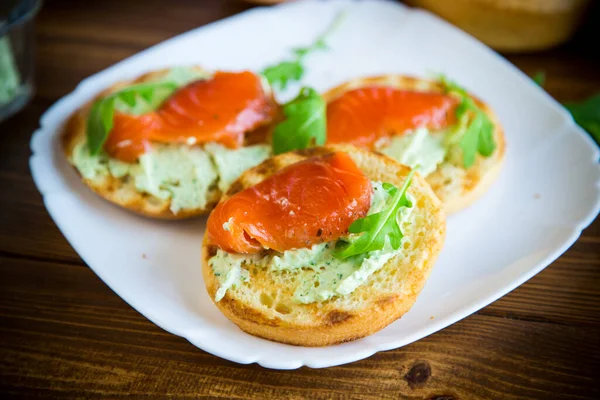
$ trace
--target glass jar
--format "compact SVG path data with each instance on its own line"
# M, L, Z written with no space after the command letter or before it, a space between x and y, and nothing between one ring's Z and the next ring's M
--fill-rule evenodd
M34 86L34 72L35 66L34 61L35 47L33 19L41 7L42 0L19 0L15 1L3 0L0 10L0 121L17 112L29 101L32 95Z

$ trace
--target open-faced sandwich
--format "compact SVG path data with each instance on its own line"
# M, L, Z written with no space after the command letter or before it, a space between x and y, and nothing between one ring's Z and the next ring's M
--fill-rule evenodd
M205 213L211 210L227 187L245 170L261 162L270 156L270 145L266 144L268 133L279 112L279 108L265 79L251 72L210 72L197 67L180 67L148 73L132 81L117 83L103 92L73 115L66 127L63 137L64 150L69 161L79 173L86 184L102 197L127 209L155 218L182 218Z
M385 156L349 145L337 145L289 152L272 157L241 175L232 185L208 218L202 253L203 274L208 293L221 311L245 332L274 341L307 346L322 346L354 340L378 331L407 312L422 289L443 244L445 233L445 214L441 203L425 180L409 168Z
M498 173L503 162L505 146L502 128L492 110L484 103L455 84L444 79L433 81L398 75L388 75L352 80L328 91L323 96L327 103L327 144L349 143L380 152L404 164L415 168L425 177L444 204L448 213L453 213L469 205L485 192Z

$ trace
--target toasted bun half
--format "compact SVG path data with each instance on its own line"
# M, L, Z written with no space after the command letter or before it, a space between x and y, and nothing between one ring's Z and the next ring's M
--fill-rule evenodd
M467 169L449 162L442 163L437 170L426 177L433 190L443 203L447 213L452 214L470 205L486 192L501 170L505 154L505 140L502 127L497 117L488 105L474 96L470 95L479 107L489 116L495 127L494 136L496 148L493 154L486 158L478 154L474 165ZM383 75L371 77L353 79L327 91L323 96L328 103L334 100L349 90L371 86L384 86L407 90L430 92L444 92L444 87L440 82L401 75Z
M410 308L421 290L442 247L445 235L445 214L441 203L423 178L416 173L408 190L414 200L415 208L412 215L412 223L402 227L404 235L401 254L391 259L353 292L344 296L334 297L321 303L301 304L292 301L293 292L302 279L309 278L311 273L303 269L285 273L270 271L264 267L244 264L250 275L248 280L228 289L224 297L216 304L223 314L247 333L278 342L306 346L326 346L359 339L380 330L406 313ZM402 185L410 169L385 156L348 145L337 145L324 148L315 148L278 155L247 171L232 185L224 198L256 184L280 169L314 155L326 154L335 151L345 151L350 155L362 171L372 180L392 183L398 187ZM219 284L208 261L218 251L208 243L205 235L202 252L203 276L210 297L214 300Z
M182 219L205 214L212 210L222 195L216 184L210 188L205 206L201 208L180 210L175 214L171 209L171 199L165 200L137 190L132 179L125 178L121 179L109 175L92 179L81 177L83 182L101 197L117 205L142 215L159 219ZM71 116L65 127L62 137L63 150L69 163L73 166L73 151L78 144L86 141L86 128L88 115L95 101L131 85L142 83L159 79L169 73L169 69L163 69L144 74L133 80L118 82L100 93ZM272 126L263 126L246 136L247 145L264 141ZM200 67L190 67L200 72L208 72ZM276 104L272 94L271 101Z

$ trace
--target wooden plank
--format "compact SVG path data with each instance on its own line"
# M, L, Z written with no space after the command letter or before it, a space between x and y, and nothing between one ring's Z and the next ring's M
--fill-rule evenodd
M41 200L41 196L38 192L31 178L15 174L0 172L0 196L0 208L6 211L0 212L0 254L8 254L21 257L41 258L51 260L56 260L83 265L82 261L65 239L46 211Z
M255 365L244 366L222 360L197 349L184 340L162 331L130 308L99 281L89 269L64 264L0 258L0 339L0 391L6 394L58 396L160 396L173 395L195 397L211 395L220 398L264 398L284 394L288 398L335 398L379 399L388 398L434 398L445 395L454 398L502 398L506 399L555 398L570 399L599 398L600 390L593 380L600 357L600 343L596 340L599 327L576 327L475 315L427 338L401 349L381 353L360 362L324 370L270 371Z
M579 240L573 247L541 273L522 286L479 312L483 314L511 318L525 319L566 324L600 325L600 273L600 259L598 251L600 241L597 233L592 236L591 232L581 239L594 239L589 241ZM599 231L600 221L596 221L589 230Z
M115 0L106 0L92 4L82 3L78 1L69 1L68 7L58 5L48 6L41 12L38 21L39 26L38 33L48 34L56 37L75 38L87 42L99 41L104 42L127 42L140 46L146 46L151 42L157 42L175 34L189 30L249 9L249 5L241 1L203 0L201 4L196 0L171 0L168 5L159 0L146 0L143 8L134 3Z

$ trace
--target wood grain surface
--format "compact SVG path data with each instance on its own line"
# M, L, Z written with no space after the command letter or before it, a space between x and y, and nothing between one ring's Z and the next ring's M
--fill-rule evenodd
M496 302L452 326L401 349L384 352L352 364L320 370L271 371L256 365L240 365L219 359L156 327L121 300L83 263L52 222L31 179L28 166L28 141L42 114L55 100L73 90L79 81L143 49L185 31L245 10L251 6L239 1L203 0L90 1L48 0L41 12L37 24L37 96L21 113L0 124L0 392L2 398L264 398L383 399L600 399L600 328L600 222L594 222L571 249L536 277ZM600 31L591 21L569 45L543 53L507 57L528 75L544 69L547 75L546 90L559 101L579 100L600 91L600 58L594 38Z

